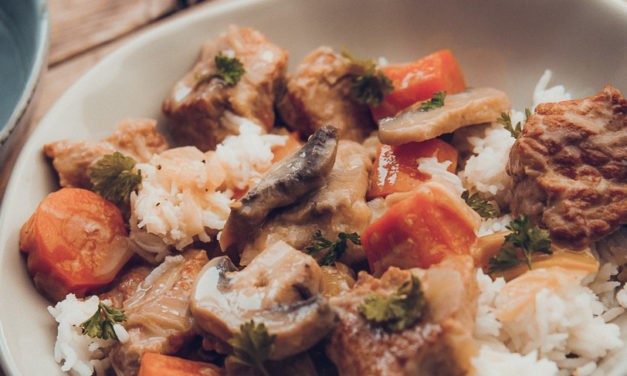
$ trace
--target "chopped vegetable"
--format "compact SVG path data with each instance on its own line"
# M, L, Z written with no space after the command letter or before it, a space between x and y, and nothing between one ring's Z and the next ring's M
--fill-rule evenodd
M534 270L542 268L559 267L575 273L592 274L597 272L599 267L599 263L588 246L577 251L551 244L552 254L540 253L535 253L531 255L531 259ZM488 272L489 259L498 254L505 241L505 237L512 232L509 231L503 231L479 237L473 246L473 257L475 260L475 264L483 268ZM519 262L517 265L507 269L491 273L492 277L502 277L507 281L511 280L529 271L528 265Z
M480 217L464 203L462 199L438 183L426 182L416 189L411 195L392 206L379 218L363 231L361 239L373 275L380 275L391 266L407 269L414 267L426 268L441 261L449 255L470 254L470 248L476 238L475 232L480 224Z
M376 120L395 115L412 104L432 98L436 92L446 92L450 95L464 91L466 86L462 72L458 64L450 50L441 50L411 63L396 65L389 65L381 68L384 74L392 81L394 90L386 94L379 105L371 105L371 112Z
M569 286L580 285L582 279L588 274L565 269L561 267L550 267L543 269L536 269L529 271L505 284L498 293L496 300L504 303L498 304L494 313L497 319L501 322L511 322L517 320L520 322L520 314L524 311L529 309L530 305L535 305L538 294L543 290L554 291L564 286Z
M461 196L464 200L468 206L469 206L475 211L483 218L492 218L496 217L497 213L496 208L490 203L487 200L483 199L479 193L473 193L471 196L468 191L464 191Z
M207 376L218 376L223 374L217 366L209 363L188 360L178 357L165 355L157 353L147 352L142 355L138 376L160 376L164 375L171 376L196 376L200 375Z
M87 292L110 283L133 254L127 247L125 224L119 209L113 204L95 193L88 190L76 188L63 188L45 197L34 213L23 226L20 233L20 250L28 254L27 267L34 280L35 285L53 300L61 300L70 292L82 297Z
M506 228L513 232L505 236L505 241L501 247L498 254L489 259L489 273L493 273L506 270L516 266L520 263L524 261L529 269L533 269L531 259L532 254L538 252L548 254L552 254L551 245L551 241L549 237L548 231L541 229L537 226L532 226L527 216L523 215L509 223Z
M446 91L441 91L443 92L438 92L434 93L433 97L430 99L421 103L420 107L420 111L427 111L444 106L444 102L446 95Z
M126 156L119 152L105 155L89 168L88 172L94 191L106 199L116 204L127 203L129 200L131 192L137 189L141 182L141 172L133 170L136 164L134 159Z
M221 54L216 55L215 60L216 67L218 71L217 76L223 79L228 86L232 86L236 84L241 78L241 77L245 72L243 65L237 58L232 58L225 56Z
M345 49L342 52L342 56L350 60L353 65L351 94L359 103L372 105L376 106L380 104L385 94L391 92L393 88L392 82L382 71L378 69L377 64L372 60L360 60L356 58Z
M455 173L457 165L458 152L453 146L439 139L432 139L427 141L410 143L394 146L382 144L379 146L370 178L368 194L368 198L384 197L395 192L406 192L414 189L424 182L430 179L430 176L419 171L417 167L417 160L430 157L436 157L439 162L451 161L448 167L448 172Z
M197 79L196 86L208 82L214 78L221 78L227 86L233 86L238 83L242 75L246 72L240 60L235 57L231 58L220 53L214 57L214 61L216 66L217 73L202 76Z
M375 294L370 295L366 297L362 305L358 306L358 311L362 315L373 325L380 326L389 331L401 331L415 324L423 315L426 305L426 301L421 288L420 280L415 276L411 274L411 279L403 283L396 292L386 297Z
M274 156L272 162L275 163L292 154L301 148L304 145L301 141L297 132L292 132L287 135L287 139L285 144L280 146L276 146L272 148L272 151Z
M235 334L228 342L233 348L234 352L228 359L233 362L249 367L265 376L269 375L264 363L269 357L275 339L275 335L269 335L268 331L263 323L256 324L253 320L245 323L240 326L240 333Z
M512 125L512 121L510 115L507 113L503 112L500 117L495 121L504 126L505 129L509 131L514 138L518 138L522 130L522 126L521 122L517 122L515 126ZM525 110L525 118L526 116L525 122L531 116L531 112L527 107Z
M114 325L126 321L126 317L124 311L119 308L111 307L101 302L99 302L97 310L91 317L80 325L83 331L83 334L87 335L93 338L110 339L118 339L117 335L114 330Z
M318 261L319 265L323 266L326 265L333 265L337 260L341 258L346 251L348 245L346 241L350 241L354 244L359 245L361 244L360 236L356 233L347 234L341 231L338 235L338 239L332 242L329 240L323 237L319 229L314 236L314 240L311 245L306 248L307 253L315 257L322 251L328 250Z

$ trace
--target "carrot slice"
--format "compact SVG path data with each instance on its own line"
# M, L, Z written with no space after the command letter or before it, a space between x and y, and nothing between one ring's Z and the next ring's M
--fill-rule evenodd
M446 257L452 255L468 255L476 238L475 232L480 224L480 217L465 204L463 200L438 183L428 182L423 184L408 197L400 201L387 210L383 215L362 232L361 241L373 274L379 276L392 265L404 269L415 267L427 268L442 261Z
M119 271L131 257L133 253L127 248L125 224L119 209L115 205L93 192L76 188L64 188L48 195L21 229L20 236L20 250L27 254L27 267L37 287L50 298L57 301L63 299L69 292L81 296L111 282Z
M371 108L371 112L376 120L395 115L402 110L419 101L430 99L435 92L446 91L449 95L465 90L466 84L460 67L450 50L446 49L434 53L416 61L407 64L391 65L381 68L384 74L392 81L394 88L392 92L385 95L381 105Z
M223 374L218 366L212 364L189 360L178 357L159 354L157 353L144 353L142 357L138 376L160 376L164 375L171 376L218 376Z
M297 151L303 144L300 139L298 132L292 132L287 135L288 137L285 144L281 146L272 147L272 151L274 155L273 164L281 160L287 156Z
M392 146L383 144L379 146L370 177L368 194L368 198L384 197L395 192L407 192L413 190L423 182L429 180L430 176L419 171L417 167L417 160L421 158L436 157L439 162L450 161L448 169L451 173L455 173L457 165L458 152L453 146L439 139L434 139L422 142L414 142L397 146Z

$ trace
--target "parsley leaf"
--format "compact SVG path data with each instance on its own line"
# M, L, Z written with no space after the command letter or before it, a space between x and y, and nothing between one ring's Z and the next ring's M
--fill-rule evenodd
M118 338L113 328L114 324L126 321L126 317L124 312L122 309L111 307L101 302L99 302L97 311L87 320L80 325L84 334L94 338L109 339L113 339L117 340Z
M517 122L516 126L513 126L510 115L507 113L503 112L500 117L495 121L504 126L505 129L509 131L514 138L518 138L522 131L522 126L521 122ZM525 108L525 123L530 116L531 116L531 112L529 108Z
M441 91L443 92L436 92L434 93L432 98L428 100L421 103L420 107L420 111L424 112L437 108L444 106L444 102L446 95L446 91Z
M461 197L465 200L466 204L469 206L483 218L492 218L496 217L497 212L495 207L490 203L479 195L479 193L473 193L471 196L467 190L463 192Z
M136 190L141 183L142 178L140 171L133 171L136 164L134 159L116 151L112 154L105 155L92 166L88 170L88 175L93 186L93 191L99 194L106 199L117 204L127 203L132 191Z
M232 361L251 368L266 376L269 374L263 363L269 358L276 336L268 333L267 329L263 323L256 324L252 318L249 322L243 323L240 327L240 332L234 335L228 342L233 348L234 353L228 357Z
M311 245L306 248L307 253L313 256L317 255L320 252L328 249L328 252L318 260L319 265L323 266L326 265L334 265L337 260L341 258L346 251L348 245L346 241L350 241L354 244L359 245L361 244L360 237L357 233L352 233L348 234L341 231L338 235L338 239L332 242L324 237L319 229L314 236L314 240Z
M489 273L492 273L506 270L519 264L524 261L530 270L532 269L531 257L533 253L539 252L552 255L551 242L548 231L541 229L537 226L532 226L527 216L522 215L511 222L505 227L513 232L505 236L505 242L501 247L498 254L489 259Z
M342 56L348 59L352 64L352 71L351 75L352 79L351 94L359 103L377 106L383 101L384 95L394 90L392 82L382 71L377 68L377 64L372 60L360 60L354 57L347 49L342 50Z
M359 313L365 317L370 323L379 326L389 331L401 331L411 326L419 320L424 313L426 306L426 301L422 290L420 281L416 276L412 275L410 280L402 284L397 291L387 297L374 294L367 296L362 304L358 308Z
M197 80L196 86L209 81L215 78L221 78L227 86L234 86L240 80L242 75L246 72L240 60L236 58L231 58L220 53L214 57L217 73L199 77Z

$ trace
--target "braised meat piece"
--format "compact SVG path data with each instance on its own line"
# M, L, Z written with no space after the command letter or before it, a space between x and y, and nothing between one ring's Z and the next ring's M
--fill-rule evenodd
M111 154L117 151L132 157L138 162L147 162L152 156L165 150L169 147L165 139L156 129L156 121L151 119L137 119L124 121L118 124L112 136L99 142L64 140L44 145L44 153L52 160L53 166L59 175L60 185L64 187L70 187L91 188L91 183L87 173L90 165L107 154Z
M410 272L392 266L379 280L362 271L352 290L330 300L331 306L339 314L339 322L331 336L326 351L329 357L336 365L341 375L467 375L472 369L470 361L477 351L473 335L477 290L471 257L452 257L428 270L415 269L411 271L419 276L427 306L426 316L410 327L401 331L389 331L372 325L358 312L358 307L363 304L366 297L375 294L385 297L393 293L410 278Z
M513 197L510 206L514 215L526 214L548 228L553 239L581 247L612 232L622 224L627 223L627 102L617 89L607 86L602 91L591 97L578 100L541 104L527 122L521 135L511 149L507 172L514 178Z
M221 118L227 110L269 129L275 124L274 104L276 95L284 90L288 53L265 38L260 32L247 28L238 28L232 25L227 32L208 42L203 46L198 62L174 87L170 95L163 103L163 111L171 120L172 134L180 144L196 146L203 151L211 150L229 134L238 134L238 128L224 123ZM218 55L238 59L245 71L237 83L230 85L217 75L218 71L215 60Z
M111 294L112 301L119 302L120 298L124 299L122 304L127 320L124 325L129 334L129 340L124 343L120 343L112 350L111 361L117 375L135 375L139 368L141 357L145 352L154 352L164 354L172 354L179 350L196 332L196 326L189 308L192 287L203 266L208 262L204 250L192 249L181 255L168 258L139 283L144 270L138 271L121 280L118 291Z
M308 55L288 79L286 93L277 104L281 118L293 129L307 136L322 126L329 124L339 129L340 138L362 142L375 128L368 106L356 102L351 95L351 76L352 64L349 60L327 47L320 47Z

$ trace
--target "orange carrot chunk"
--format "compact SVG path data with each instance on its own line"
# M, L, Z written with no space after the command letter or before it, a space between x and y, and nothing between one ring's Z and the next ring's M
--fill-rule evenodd
M463 200L438 183L428 182L423 184L409 196L391 207L362 233L361 239L372 273L378 277L392 265L404 269L415 267L426 268L440 262L449 255L469 255L471 247L476 238L475 232L480 224L480 217L465 204Z
M281 146L276 146L271 149L274 155L273 164L292 154L302 147L303 143L301 141L298 132L292 132L287 135L287 139L285 144Z
M462 71L450 50L445 49L434 53L416 61L407 64L391 65L380 68L384 74L393 82L394 90L386 95L379 106L371 107L371 112L376 120L395 115L412 104L432 98L435 92L446 91L449 95L464 91L466 86Z
M369 199L386 196L395 192L407 192L413 190L423 182L429 180L430 176L419 171L417 161L421 158L436 157L439 162L451 161L448 170L454 174L457 166L458 152L454 147L438 138L426 141L409 143L397 146L392 146L383 144L379 146L370 177L368 195Z
M179 357L164 355L156 353L144 353L142 357L138 376L200 376L218 376L223 374L217 366L212 364L184 359Z
M55 301L62 300L69 292L81 296L111 282L133 254L127 247L125 224L119 209L113 204L97 194L87 190L75 188L64 188L47 196L29 219L22 227L20 233L20 250L27 254L27 267L38 289Z

